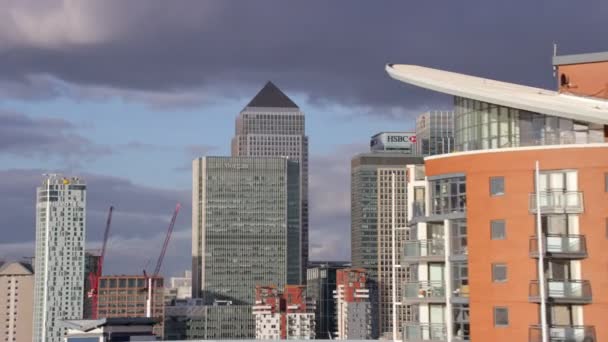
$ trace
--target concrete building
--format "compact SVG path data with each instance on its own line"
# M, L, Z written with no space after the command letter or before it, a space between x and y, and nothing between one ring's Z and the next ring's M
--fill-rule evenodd
M250 336L255 336L255 321L251 319L251 306L247 305L233 305L229 302L223 301L217 301L211 304L206 305L201 298L197 299L176 300L166 307L165 314L165 339L170 340L212 340L253 338Z
M32 341L34 282L34 273L31 265L19 262L12 262L0 265L0 303L2 303L0 313L0 340L9 341Z
M337 288L334 293L335 303L336 301L337 326L336 339L344 340L351 339L356 339L363 340L372 339L372 328L371 305L369 299L369 289L367 289L367 284L366 271L362 269L352 268L342 269L337 271Z
M192 294L192 273L189 269L184 272L184 276L180 277L170 277L166 288L165 289L165 302L169 304L172 300L179 299L187 299L191 298Z
M268 82L240 113L236 121L236 131L232 143L232 156L265 157L289 157L291 161L299 161L300 175L301 216L300 277L298 283L305 281L308 258L308 227L309 223L308 186L308 138L305 132L305 115L293 101L271 82Z
M288 284L299 284L301 272L300 253L300 193L299 164L286 158L272 157L203 157L193 161L193 298L203 298L207 304L219 301L228 301L237 306L252 306L255 301L255 289L256 285L275 284L280 287ZM249 309L249 320L254 321ZM244 333L233 331L240 336Z
M333 333L337 331L335 305L333 297L333 292L336 288L337 270L349 267L352 265L346 262L309 262L309 266L307 270L307 296L314 302L315 308L315 339L329 339L333 338Z
M33 342L61 342L66 331L59 321L71 319L81 319L83 314L85 229L86 223L86 185L84 181L75 177L69 178L57 174L46 175L41 186L37 188L36 215L36 233L34 311Z
M416 141L415 150L417 155L424 156L432 156L432 155L449 153L453 151L455 147L454 140L454 126L455 124L453 111L430 111L422 114L416 119Z
M282 290L274 286L256 286L256 301L252 309L256 324L256 339L261 340L269 340L302 339L306 340L315 339L315 323L314 304L310 299L306 297L306 290L305 286L299 285L286 285Z
M395 152L390 150L360 154L354 157L351 162L351 255L353 267L367 269L368 284L373 320L373 336L376 337L392 329L392 258L393 192L392 177L395 176L395 196L394 200L395 218L395 226L400 227L405 227L407 222L406 165L423 163L422 158L408 153ZM406 230L399 230L396 237L398 251L401 247L401 241L405 240ZM397 276L400 284L405 280L407 269L399 269ZM409 148L402 151L411 152L412 141ZM398 313L399 318L404 319L404 313Z
M150 318L104 318L93 320L69 320L62 323L67 329L67 335L63 341L68 342L81 342L85 341L98 342L113 342L136 341L155 341L157 340L153 333L153 327L157 321Z
M101 277L99 281L98 309L97 314L97 318L143 318L147 317L147 297L148 293L147 289L146 278L142 275L107 275ZM151 308L151 317L160 323L154 326L154 332L157 336L162 337L164 330L164 295L163 278L158 275L153 281Z
M554 62L558 68L559 92L491 80L413 65L388 65L386 69L390 76L400 81L455 96L455 143L457 152L426 157L425 164L424 210L411 220L410 240L405 244L403 260L418 269L417 277L404 287L402 303L419 307L418 317L403 326L403 333L406 341L591 341L608 340L608 327L604 322L607 315L608 282L606 224L608 197L608 104L603 96L608 74L606 69L607 53L556 57ZM592 85L597 85L596 92L591 92Z

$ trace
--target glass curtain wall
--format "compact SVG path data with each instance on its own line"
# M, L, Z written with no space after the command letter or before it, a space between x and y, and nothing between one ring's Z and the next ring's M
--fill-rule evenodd
M465 151L524 146L574 144L600 143L604 142L604 134L602 125L580 122L498 105L461 97L454 97L456 117L455 130L455 139L456 151Z

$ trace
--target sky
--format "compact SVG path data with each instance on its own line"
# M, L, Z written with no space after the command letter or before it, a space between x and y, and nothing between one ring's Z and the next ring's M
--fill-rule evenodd
M451 110L451 98L390 80L383 68L388 63L415 64L550 89L555 87L551 63L554 42L559 54L608 51L607 32L608 2L604 0L516 0L506 1L466 0L456 1L262 0L154 1L0 0L0 258L17 259L34 255L35 221L35 189L47 171L81 176L88 182L87 248L99 248L108 206L116 206L104 272L135 275L154 267L175 203L183 204L161 273L174 276L191 267L191 160L202 155L228 155L237 114L269 79L287 93L306 114L306 130L310 140L311 260L350 260L350 159L357 153L368 151L369 137L380 131L413 130L415 117L426 110Z

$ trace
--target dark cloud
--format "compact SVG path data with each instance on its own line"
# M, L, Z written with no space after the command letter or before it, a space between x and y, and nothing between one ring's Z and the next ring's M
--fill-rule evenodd
M4 153L22 157L35 157L43 159L58 158L75 162L79 159L88 160L111 153L110 149L93 143L88 139L77 133L77 129L69 122L63 119L53 118L33 118L24 114L0 109L0 153Z
M274 80L289 91L306 93L314 103L335 102L348 105L372 106L372 113L382 113L392 107L416 107L446 102L445 98L391 81L384 72L384 64L390 62L419 64L545 87L553 87L550 61L553 42L558 42L560 53L581 52L608 49L603 35L608 9L608 3L601 0L576 2L532 1L521 0L497 2L474 0L451 2L364 1L292 2L262 0L253 2L223 0L215 1L174 3L163 1L106 1L98 3L10 1L5 6L13 16L0 17L4 29L0 37L1 54L0 77L4 82L28 83L33 75L50 75L73 85L111 88L121 91L150 91L150 102L159 94L178 94L195 90L201 97L224 96L234 97L250 93L268 79Z

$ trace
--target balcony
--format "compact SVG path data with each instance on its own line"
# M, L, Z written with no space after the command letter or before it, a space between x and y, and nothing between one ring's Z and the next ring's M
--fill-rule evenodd
M546 257L555 259L559 258L564 259L582 259L587 257L586 240L584 235L572 235L548 234L542 238L544 238L544 244L543 249ZM530 256L536 258L538 257L538 245L537 236L530 237L529 246Z
M583 193L576 191L548 191L540 193L540 208L541 214L551 214L570 213L575 214L584 212L583 199ZM536 213L537 209L536 202L536 193L530 193L530 205L529 209L531 213Z
M597 342L594 326L565 326L556 325L552 326L549 326L548 333L549 331L549 336L548 340L551 342ZM529 329L529 342L542 342L542 334L540 326L531 326Z
M591 303L592 297L591 285L589 281L585 280L547 280L546 291L548 302L555 303L560 303L583 304ZM529 290L529 300L533 302L540 302L540 289L538 280L535 280L530 283Z
M410 303L441 303L445 302L445 285L443 281L419 281L415 282L408 282L404 284L403 293L403 301Z
M403 261L406 262L435 261L443 261L445 253L444 239L431 239L429 240L412 240L404 242L404 250Z
M405 323L403 327L403 331L404 341L413 342L442 342L447 341L447 336L446 325L441 323L434 324L422 323Z

